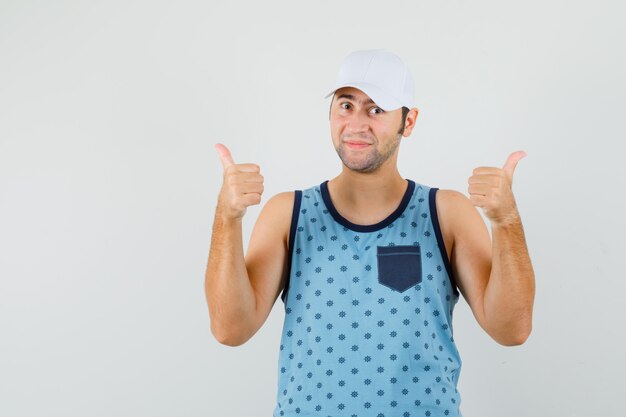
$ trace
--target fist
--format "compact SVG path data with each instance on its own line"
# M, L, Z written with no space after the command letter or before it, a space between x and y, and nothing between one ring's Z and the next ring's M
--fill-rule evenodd
M514 222L519 219L519 214L512 190L513 175L516 167L519 160L526 156L525 151L517 151L510 154L506 162L502 168L492 167L479 167L473 170L473 174L468 180L469 186L468 188L469 198L476 207L481 207L489 220L494 224L505 224Z
M217 208L220 216L226 220L238 220L242 219L246 212L247 206L259 204L261 200L261 196L264 190L263 183L264 179L260 172L260 167L256 164L251 163L235 164L227 147L219 143L214 146L219 154L223 167L223 184L219 194Z

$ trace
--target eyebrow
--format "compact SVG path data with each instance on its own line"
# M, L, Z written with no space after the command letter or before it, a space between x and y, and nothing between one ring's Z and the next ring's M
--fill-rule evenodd
M346 93L339 95L337 98L338 100L342 98L346 98L350 100L357 101L355 98L356 97L350 94L344 94ZM363 104L375 104L375 103L370 97L370 99L364 102L362 101L358 101L359 102Z

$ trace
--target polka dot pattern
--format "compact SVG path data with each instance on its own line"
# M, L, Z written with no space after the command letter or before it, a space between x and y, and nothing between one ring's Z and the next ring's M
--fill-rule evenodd
M440 247L441 233L436 215L431 217L436 189L407 180L409 184L402 205L384 221L368 227L354 227L335 210L325 182L301 191L298 210L292 224L289 282L283 297L285 315L278 359L278 388L273 417L313 416L326 417L418 417L461 416L460 406L461 400L457 387L462 362L454 341L452 325L453 309L460 295L449 275L449 265L445 249Z

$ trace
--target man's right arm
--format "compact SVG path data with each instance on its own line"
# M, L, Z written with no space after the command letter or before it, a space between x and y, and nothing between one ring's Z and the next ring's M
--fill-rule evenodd
M205 279L205 293L210 315L211 331L220 343L232 346L240 345L252 337L265 321L287 279L287 243L295 192L283 192L271 198L263 208L252 232L247 256L244 257L242 238L242 221L248 206L260 204L264 179L257 164L236 164L227 147L222 144L216 144L224 170L224 180L217 202L211 245Z

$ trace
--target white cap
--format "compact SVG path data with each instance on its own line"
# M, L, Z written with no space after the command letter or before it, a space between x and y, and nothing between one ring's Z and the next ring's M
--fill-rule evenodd
M415 84L410 70L398 55L382 49L371 49L354 51L345 57L342 63L333 90L323 98L331 97L336 90L342 87L351 87L358 88L366 94L382 109L386 111L391 111L404 106L411 108L415 107Z

